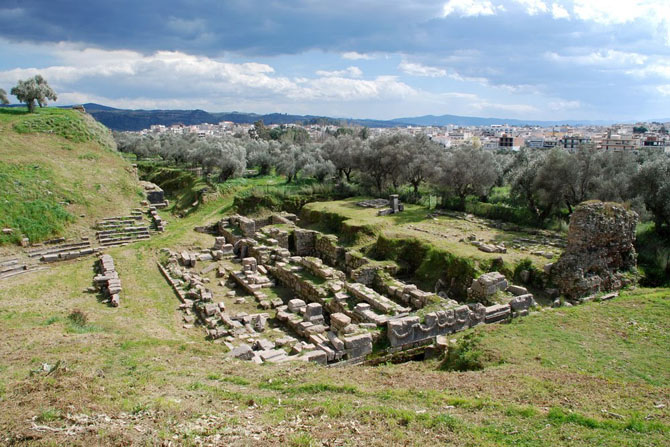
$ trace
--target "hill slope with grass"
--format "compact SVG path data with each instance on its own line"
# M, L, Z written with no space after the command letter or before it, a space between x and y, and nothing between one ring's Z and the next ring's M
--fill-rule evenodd
M58 236L76 236L102 217L127 213L141 198L141 192L132 167L117 151L110 131L89 115L73 110L45 108L29 115L24 108L1 108L0 113L0 202L0 227L14 229L11 235L0 234L0 246L16 243L24 236L35 242Z

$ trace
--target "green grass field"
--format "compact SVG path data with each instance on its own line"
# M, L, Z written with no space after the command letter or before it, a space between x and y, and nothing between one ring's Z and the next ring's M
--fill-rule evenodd
M103 217L125 214L132 208L138 205L142 197L138 184L132 173L132 167L115 150L114 142L109 131L90 117L73 110L45 108L29 114L19 108L1 108L0 114L0 188L2 195L0 202L0 227L15 229L12 235L0 235L0 244L15 243L25 236L35 242L59 235L74 237L89 231L91 224Z

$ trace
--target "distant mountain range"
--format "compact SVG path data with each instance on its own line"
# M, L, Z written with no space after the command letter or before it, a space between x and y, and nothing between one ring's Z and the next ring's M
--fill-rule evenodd
M450 124L461 126L487 126L494 125L529 126L539 126L546 127L562 125L609 125L615 123L611 121L581 120L547 121L511 119L503 118L488 118L448 115L435 116L433 115L426 115L418 117L398 118L390 121L401 124L408 123L412 125L423 126L445 126Z
M205 123L215 124L225 120L240 124L250 124L262 119L265 125L298 123L305 124L315 124L320 123L337 125L356 124L371 127L394 127L402 125L391 121L345 119L308 115L295 115L276 113L262 115L251 113L232 112L212 113L201 110L134 110L118 109L98 104L88 103L84 105L85 109L99 121L112 130L125 131L136 131L148 128L152 125L162 125L169 126L174 124L193 125Z
M288 124L292 123L309 124L356 125L372 127L439 126L455 125L462 126L487 126L491 125L534 126L549 127L563 125L611 125L616 121L580 120L547 121L473 117L453 115L429 115L414 117L399 118L390 120L354 119L309 115L294 115L278 113L262 114L235 112L212 113L201 110L134 110L120 109L93 103L83 104L88 113L112 130L125 131L136 131L148 128L153 125L162 125L169 126L175 124L192 125L206 123L214 124L223 121L229 121L240 124L250 124L262 119L265 125L276 124ZM670 118L647 121L670 122Z

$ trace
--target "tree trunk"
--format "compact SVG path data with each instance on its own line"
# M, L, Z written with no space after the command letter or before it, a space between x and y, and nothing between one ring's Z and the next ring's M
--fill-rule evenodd
M35 104L34 100L26 103L27 104L29 113L33 113L35 110Z

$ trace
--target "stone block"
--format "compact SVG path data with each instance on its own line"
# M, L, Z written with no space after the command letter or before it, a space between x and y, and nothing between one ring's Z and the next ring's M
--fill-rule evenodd
M272 342L266 339L261 338L254 343L253 348L255 350L262 351L271 350L275 348L275 343Z
M334 332L328 330L327 335L328 339L332 346L338 351L342 351L345 349L345 345L343 341L339 338L337 336Z
M371 353L372 351L372 338L371 334L367 333L365 334L355 335L342 338L347 352L348 358L355 358L362 357Z
M511 308L509 304L497 304L495 305L486 307L486 316L485 320L486 324L490 324L504 320L510 317L511 313Z
M320 349L309 352L300 358L306 360L304 361L309 361L321 364L326 365L328 360L326 352Z
M516 296L520 296L523 295L528 294L528 292L527 288L521 286L515 285L509 285L507 289L507 291L511 293Z
M526 294L517 296L510 301L509 304L513 312L520 312L524 310L528 310L530 307L534 307L536 304L534 298L532 294Z
M332 327L337 330L341 330L343 328L347 326L351 323L351 318L343 313L334 313L330 315L330 320Z
M288 302L288 310L294 313L298 313L301 309L306 307L306 303L303 300L299 299L293 299Z
M254 357L254 353L251 347L247 344L242 344L234 348L230 353L230 355L235 358L246 360L250 360Z

